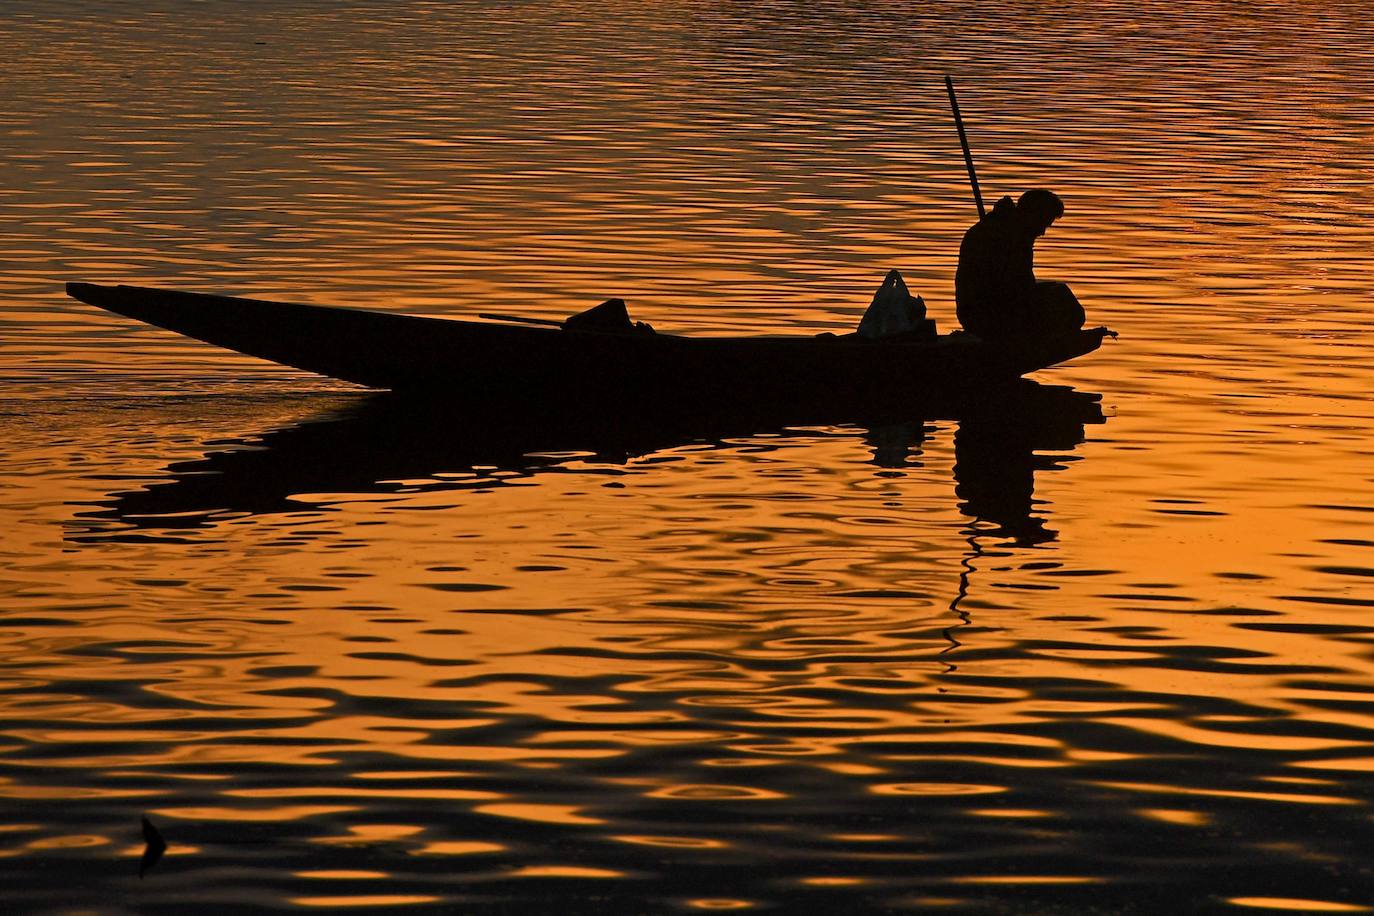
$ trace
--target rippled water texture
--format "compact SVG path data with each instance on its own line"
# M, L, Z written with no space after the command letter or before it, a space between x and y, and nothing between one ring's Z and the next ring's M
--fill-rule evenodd
M1360 2L1069 4L622 2L5 2L0 173L0 455L0 880L7 912L214 912L364 908L482 912L711 910L1053 912L1368 910L1374 907L1374 625L1369 312L1374 273L1374 7ZM981 412L712 418L413 407L184 340L66 300L62 281L122 282L451 316L491 310L558 317L615 294L655 326L704 335L851 328L886 269L898 267L948 329L956 245L973 212L940 80L955 73L987 195L1054 187L1069 211L1039 247L1040 276L1063 278L1121 339ZM145 814L169 846L139 877Z

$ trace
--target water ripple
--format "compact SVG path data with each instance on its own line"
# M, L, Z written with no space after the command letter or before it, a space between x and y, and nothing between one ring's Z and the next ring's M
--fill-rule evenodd
M956 905L981 912L1362 911L1374 892L1365 869L1374 738L1369 581L1370 224L1371 14L1367 4L991 4L638 2L262 4L16 0L6 10L10 105L0 115L5 310L0 316L0 559L0 797L0 863L10 908L274 909L683 910L886 911ZM1039 247L1040 273L1065 279L1121 341L1043 378L1105 393L1036 388L1004 416L782 417L729 424L580 416L417 415L337 385L98 314L61 296L63 280L140 283L447 316L483 311L560 316L615 294L655 326L708 335L849 329L892 266L950 328L956 244L973 213L940 79L955 74L987 195L1053 186L1070 208ZM142 815L166 835L166 859L138 881Z

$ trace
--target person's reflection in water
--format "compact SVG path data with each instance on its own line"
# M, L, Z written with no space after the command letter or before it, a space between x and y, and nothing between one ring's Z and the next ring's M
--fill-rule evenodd
M1056 535L1035 512L1034 472L1057 469L1074 456L1038 455L1037 451L1069 451L1085 440L1084 425L1105 422L1096 396L1066 388L1042 386L1028 382L1008 388L1000 397L959 412L954 436L955 454L954 477L960 509L967 517L990 524L973 533L1014 539L1018 546L1031 546L1053 540ZM873 464L886 469L920 466L914 459L931 428L918 421L871 428L864 438L873 450Z
M1097 397L1065 388L1026 389L1032 397L1008 400L997 412L968 414L955 432L955 482L963 514L997 526L986 533L1013 538L1019 546L1029 546L1053 540L1057 535L1034 510L1042 502L1034 499L1034 475L1036 471L1059 469L1064 462L1078 460L1070 455L1040 455L1038 451L1070 452L1085 440L1085 425L1105 423Z
M1085 440L1085 425L1106 422L1095 396L1065 388L1043 388L1035 386L1023 389L1024 396L1009 398L994 411L968 413L956 429L954 475L960 511L975 521L966 531L968 551L962 559L958 589L948 608L959 620L943 632L950 645L940 654L945 655L962 645L956 634L963 627L972 623L971 615L960 606L969 597L977 559L989 555L1007 556L1005 548L988 555L981 541L984 537L1013 538L1016 547L1033 547L1054 540L1057 535L1034 510L1044 502L1034 499L1034 477L1036 470L1055 470L1074 457L1038 455L1037 450L1070 451ZM948 671L958 667L950 660Z
M1034 471L1055 468L1054 459L1035 455L1033 430L971 420L961 424L955 434L955 467L956 494L961 500L959 508L965 515L991 523L996 527L981 533L1012 538L1021 546L1030 546L1053 540L1058 533L1046 526L1044 519L1034 515Z

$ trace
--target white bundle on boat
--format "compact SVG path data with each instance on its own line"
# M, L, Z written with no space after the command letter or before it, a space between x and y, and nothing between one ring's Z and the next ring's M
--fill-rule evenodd
M934 322L925 318L926 307L922 298L910 294L898 270L892 269L887 275L884 281L875 294L872 302L859 323L858 333L861 337L875 339L900 334L918 334L931 337L936 333Z

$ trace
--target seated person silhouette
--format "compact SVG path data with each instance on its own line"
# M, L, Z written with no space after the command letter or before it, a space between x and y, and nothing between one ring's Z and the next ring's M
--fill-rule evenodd
M963 236L955 282L957 316L964 329L987 340L1018 340L1062 334L1083 328L1085 313L1067 284L1036 280L1033 269L1034 242L1065 212L1061 199L1049 190L1027 190L1015 204L1010 197L1004 197Z

